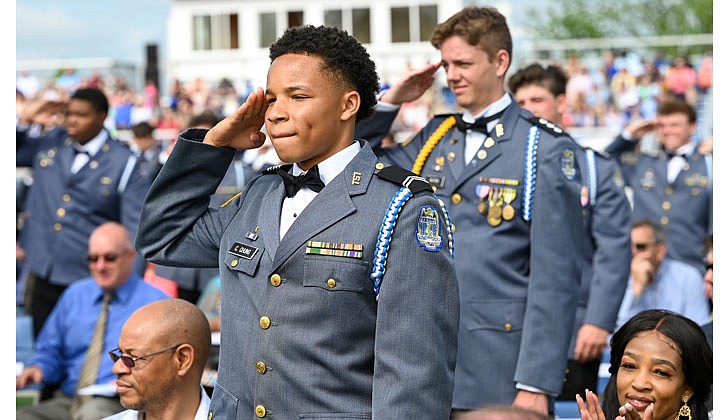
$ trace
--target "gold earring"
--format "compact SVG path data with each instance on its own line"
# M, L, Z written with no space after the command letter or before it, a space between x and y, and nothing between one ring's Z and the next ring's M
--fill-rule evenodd
M688 399L689 401L689 396L683 396L682 400L683 404L680 408L679 412L675 419L676 420L678 420L683 417L687 417L689 419L687 420L692 420L692 416L690 407L687 404Z

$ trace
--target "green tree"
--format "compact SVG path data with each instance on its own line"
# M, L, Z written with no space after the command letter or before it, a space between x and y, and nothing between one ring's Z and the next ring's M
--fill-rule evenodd
M558 39L598 38L613 37L635 37L689 34L704 34L713 32L713 0L708 0L551 0L546 7L532 8L526 12L533 23L530 27L531 35L536 38Z

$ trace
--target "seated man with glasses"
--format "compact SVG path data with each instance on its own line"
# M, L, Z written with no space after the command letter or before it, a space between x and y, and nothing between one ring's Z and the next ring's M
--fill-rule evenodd
M16 419L46 419L61 420L66 419L97 420L123 409L113 390L114 374L112 370L113 363L105 354L116 346L123 324L135 310L151 302L169 298L166 294L146 283L132 271L135 255L127 228L116 222L108 222L96 227L89 239L88 259L91 277L72 283L63 293L40 332L36 345L36 351L21 374L16 379L16 387L20 389L32 384L60 387L51 398L41 401L38 405L18 410ZM94 395L93 389L104 389L103 385L112 392L105 395Z
M704 292L702 276L698 269L686 263L666 257L668 251L663 230L659 225L649 220L643 219L634 222L631 229L632 257L629 282L619 312L616 329L637 313L647 309L667 309L678 313L691 319L700 325L706 324L709 320L710 310L708 300Z
M114 365L112 370L117 376L116 386L122 405L129 409L104 420L140 420L144 419L195 420L206 420L210 399L201 385L201 379L211 348L211 333L208 321L203 312L193 304L181 299L168 299L148 304L136 311L123 326L119 340L118 348L109 352Z

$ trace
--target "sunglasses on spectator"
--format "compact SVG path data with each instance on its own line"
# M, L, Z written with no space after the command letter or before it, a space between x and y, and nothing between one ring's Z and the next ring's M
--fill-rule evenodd
M714 264L710 263L705 262L704 264L706 271L713 270L713 265Z
M114 262L123 254L119 253L109 253L107 254L102 255L94 254L89 254L88 257L88 262L91 263L96 263L102 257L104 261L113 263Z
M639 243L634 243L634 248L639 251L642 251L648 248L650 246L655 244L653 243L641 243L637 242Z
M171 350L175 350L184 343L181 343L174 346L156 352L141 356L130 356L122 354L120 348L117 348L108 352L109 355L113 362L115 363L120 359L125 366L129 368L134 368L136 360L144 360L150 357L167 352Z

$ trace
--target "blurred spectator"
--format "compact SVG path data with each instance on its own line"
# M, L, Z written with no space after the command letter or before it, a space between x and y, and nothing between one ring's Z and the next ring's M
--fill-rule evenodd
M133 93L125 87L123 87L114 91L110 96L109 101L111 105L114 118L115 129L127 129L131 127L131 115L134 104L133 99Z
M70 284L88 275L88 265L84 255L87 249L89 236L95 227L107 221L118 221L124 224L133 236L136 232L141 205L152 180L143 175L138 161L127 147L112 137L104 127L109 105L106 97L98 88L77 89L66 106L67 117L65 127L57 127L41 138L29 138L28 128L43 112L48 103L44 102L22 118L16 129L16 166L33 168L33 185L28 194L24 210L25 222L20 238L20 246L24 249L29 270L26 282L25 311L33 317L34 331L36 336L61 294ZM141 275L144 269L144 259L138 257L137 273Z
M185 91L192 103L192 113L197 114L201 113L207 109L208 100L210 96L210 88L206 81L202 77L198 77L185 86Z
M135 254L129 234L123 225L113 222L108 222L95 228L88 242L88 264L92 278L85 278L73 283L63 294L41 331L36 344L36 352L29 361L28 365L16 379L16 388L20 389L32 384L59 385L60 389L54 396L35 406L17 411L17 419L54 419L95 420L122 410L118 397L92 394L88 396L79 395L79 389L93 385L110 385L114 379L111 360L101 356L116 346L123 323L138 308L150 302L168 298L163 292L143 282L132 270Z
M18 75L16 79L16 89L20 91L28 100L32 100L36 98L36 97L40 91L40 82L38 78L26 70L22 70Z
M131 148L133 152L139 156L148 167L148 176L154 179L161 168L163 162L161 158L161 144L154 138L154 128L148 122L144 121L137 124L131 127L132 135L132 143Z
M628 285L620 309L616 327L618 328L639 312L649 309L666 309L680 314L691 319L699 325L703 325L709 322L709 306L704 290L700 272L688 264L668 258L664 231L656 224L648 220L639 220L633 223L631 237L633 254Z
M668 92L678 99L683 100L695 106L695 89L697 81L697 74L684 57L676 57L673 61L673 65L669 67L665 75L664 80L665 85Z
M150 109L153 109L159 105L159 94L158 89L153 80L147 80L144 87L143 92L144 97L143 102L144 106Z
M97 70L93 70L92 74L89 76L85 82L85 86L98 89L105 90L106 86L102 74Z
M712 87L713 79L713 67L712 52L713 51L709 50L704 53L698 72L697 77L697 81L698 87L701 89L701 93L705 93L709 89Z
M56 86L65 92L69 94L78 88L81 83L81 78L76 69L72 68L65 68L58 77L56 81Z
M129 120L130 127L139 123L143 122L147 122L151 120L154 116L153 107L147 104L145 96L136 94L138 95L133 95L133 103L130 111Z

